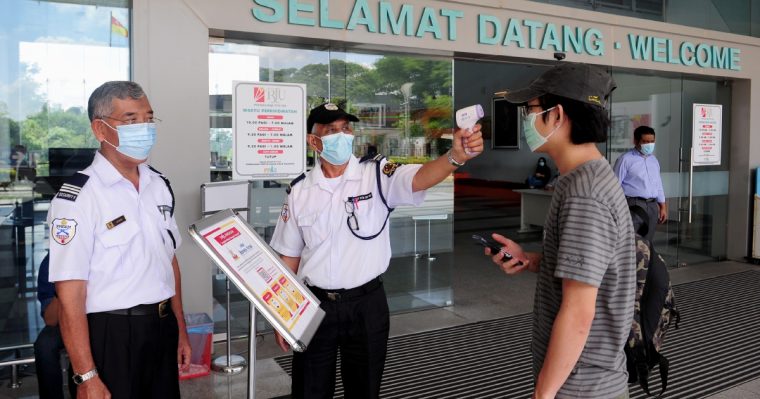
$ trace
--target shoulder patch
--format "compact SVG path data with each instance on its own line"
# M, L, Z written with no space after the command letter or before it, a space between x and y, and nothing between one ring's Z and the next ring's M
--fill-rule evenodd
M292 190L292 187L296 185L299 182L303 180L306 176L306 175L307 174L303 173L291 181L286 189L286 193L289 195Z
M396 170L401 164L396 163L392 161L388 161L383 167L382 172L384 174L389 177L390 177L394 174Z
M56 195L56 198L58 198L74 202L78 197L81 190L87 182L89 178L89 176L80 172L78 172L67 179L63 184Z
M51 236L55 242L61 245L65 245L69 243L74 237L76 233L76 227L78 223L73 219L61 218L57 218L52 221L51 226Z
M283 222L287 222L289 218L289 208L286 202L285 204L283 204L281 211L281 217L283 221Z

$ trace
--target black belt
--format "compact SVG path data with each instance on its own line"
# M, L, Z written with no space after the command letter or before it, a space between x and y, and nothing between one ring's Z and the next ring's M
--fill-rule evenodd
M658 200L656 198L652 198L634 197L626 197L627 199L636 200L640 200L646 202L654 202Z
M138 316L157 315L162 318L168 316L171 311L169 304L169 299L157 303L137 305L133 307L125 309L120 309L102 312L100 313L130 316Z
M334 289L328 290L313 286L307 286L316 297L322 301L337 301L353 299L368 294L382 286L382 280L381 276L379 276L358 287L349 289Z

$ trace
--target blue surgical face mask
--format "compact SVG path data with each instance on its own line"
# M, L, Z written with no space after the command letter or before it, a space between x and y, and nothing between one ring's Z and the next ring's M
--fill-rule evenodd
M345 164L349 159L352 154L352 147L354 136L343 132L339 132L319 138L321 139L323 148L319 156L329 163L337 166Z
M652 155L655 149L655 143L647 143L645 144L641 144L641 153L645 155Z
M542 136L535 127L536 118L540 115L550 111L556 107L553 107L538 113L531 113L524 117L522 123L523 133L527 143L531 151L534 152L546 143L551 136L555 133L559 126L555 127L547 136Z
M108 127L117 131L119 142L119 146L115 146L106 140L104 141L115 148L119 152L127 156L137 160L143 160L147 159L154 144L156 139L156 123L140 123L125 125L120 125L115 128L103 121Z

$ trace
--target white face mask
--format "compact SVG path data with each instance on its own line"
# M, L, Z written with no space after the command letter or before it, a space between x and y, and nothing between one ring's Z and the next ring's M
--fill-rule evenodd
M546 143L551 136L556 132L561 125L557 126L546 136L542 136L535 127L536 118L540 115L550 111L557 107L553 107L541 112L527 114L523 119L522 128L527 143L531 151L534 152Z
M119 152L127 156L137 160L144 160L148 158L150 152L156 141L156 123L138 123L126 125L120 125L114 128L108 123L101 119L106 126L117 131L119 142L119 146L115 146L106 140L103 140L113 147Z
M321 158L322 158L329 163L337 166L345 164L349 160L352 153L352 147L354 136L343 132L338 132L319 138L322 142L323 146L322 152L320 154Z

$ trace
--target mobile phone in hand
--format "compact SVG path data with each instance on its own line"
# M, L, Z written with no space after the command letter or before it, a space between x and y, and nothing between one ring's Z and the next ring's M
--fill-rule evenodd
M500 244L492 239L488 239L476 234L471 235L474 241L478 244L490 249L492 255L499 253L503 254L501 261L505 262L513 258L511 255L505 251L503 251Z

